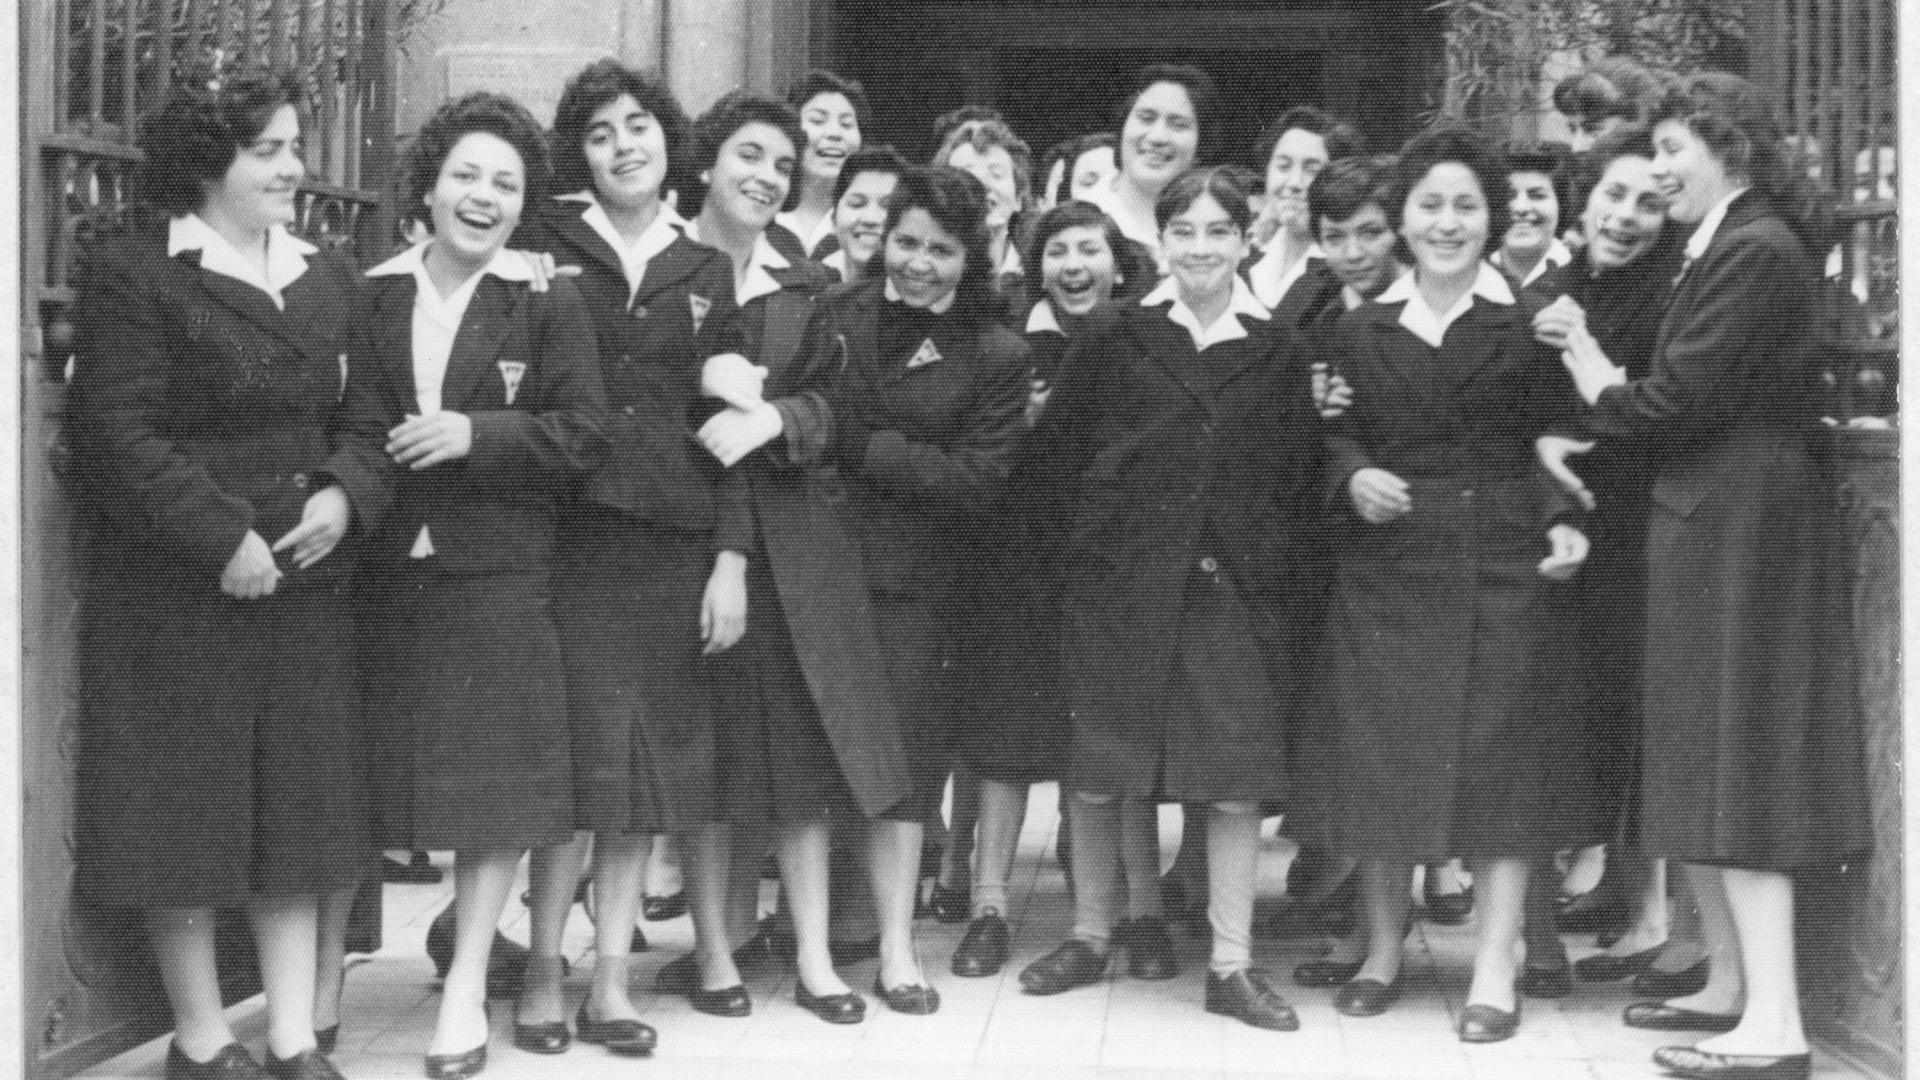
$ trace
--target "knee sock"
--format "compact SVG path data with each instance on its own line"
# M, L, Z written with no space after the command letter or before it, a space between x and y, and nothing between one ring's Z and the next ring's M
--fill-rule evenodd
M1117 797L1076 792L1074 796L1072 837L1076 887L1075 918L1072 936L1091 945L1104 954L1111 936L1116 913L1121 829L1120 801Z
M1251 933L1255 880L1255 869L1260 821L1257 805L1251 802L1216 803L1209 814L1207 837L1209 892L1207 913L1212 932L1212 947L1209 968L1214 975L1226 976L1251 967L1252 938Z

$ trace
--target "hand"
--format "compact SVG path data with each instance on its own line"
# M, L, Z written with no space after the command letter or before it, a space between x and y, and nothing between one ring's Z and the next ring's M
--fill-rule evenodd
M700 615L700 627L703 643L702 655L713 655L724 651L736 644L745 633L748 602L745 576L747 564L745 555L732 551L723 551L718 554L703 596Z
M472 421L466 414L443 411L427 416L408 415L402 423L390 431L385 449L395 462L417 471L448 461L466 457L472 450Z
M517 253L525 260L533 276L529 283L531 292L542 293L549 291L551 281L558 278L568 278L581 276L582 268L573 265L557 266L551 253L516 249Z
M305 503L301 523L275 542L271 550L276 553L292 548L294 565L300 569L307 569L324 559L344 537L351 522L351 504L343 487L335 483L315 493Z
M1562 361L1569 371L1582 398L1590 405L1596 404L1604 389L1625 384L1627 380L1625 369L1614 365L1601 349L1598 343L1583 326L1570 328L1567 335L1567 348L1562 354Z
M1532 327L1536 340L1556 349L1566 350L1568 333L1575 326L1585 329L1585 311L1571 296L1563 295L1536 313L1532 320Z
M272 595L282 575L265 541L257 532L249 530L223 569L221 580L222 591L237 599L248 600Z
M701 378L701 391L704 396L716 398L740 410L750 412L763 401L763 388L768 375L768 369L754 365L745 357L737 353L726 353L710 357L703 363Z
M1572 456L1589 452L1595 448L1595 442L1554 435L1542 435L1535 442L1536 454L1543 467L1559 486L1578 502L1589 513L1597 507L1597 501L1580 477L1572 470L1569 460Z
M781 434L785 426L780 410L764 402L750 411L729 408L714 415L700 429L697 436L704 447L725 467L729 468Z
M1383 524L1396 519L1411 511L1413 505L1407 483L1392 473L1376 468L1364 468L1355 472L1349 480L1349 492L1356 510L1365 521L1374 524Z
M1565 581L1573 577L1588 557L1590 544L1585 534L1570 524L1561 523L1552 525L1547 534L1551 547L1551 553L1538 564L1537 569L1542 576L1555 581Z
M1351 386L1337 373L1329 373L1328 365L1322 361L1311 365L1312 395L1316 408L1324 419L1331 419L1340 416L1353 404L1353 394Z

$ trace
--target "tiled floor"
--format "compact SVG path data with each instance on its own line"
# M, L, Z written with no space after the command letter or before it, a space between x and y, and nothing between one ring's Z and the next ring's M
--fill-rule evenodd
M1506 1043L1469 1047L1458 1042L1451 1027L1467 988L1472 927L1446 929L1421 924L1410 941L1406 996L1387 1015L1369 1019L1343 1018L1331 1008L1329 991L1294 988L1284 974L1320 948L1316 939L1258 941L1257 956L1302 1015L1300 1032L1266 1033L1200 1010L1205 941L1177 934L1185 971L1176 981L1155 983L1124 979L1041 1000L1020 993L1018 969L1059 942L1070 920L1062 875L1049 856L1055 824L1051 787L1033 798L1015 878L1014 960L1000 976L977 981L951 977L945 965L964 928L923 920L918 929L923 966L943 995L941 1011L933 1017L896 1016L871 1000L867 1021L855 1027L830 1027L792 1004L792 972L752 984L755 1012L747 1019L718 1019L694 1012L684 1000L651 994L652 971L691 943L688 919L646 925L653 949L634 977L634 1000L661 1035L660 1051L650 1060L621 1059L581 1044L562 1057L540 1057L510 1046L510 1008L496 1006L488 1080L656 1076L737 1080L866 1080L870 1078L1050 1080L1195 1080L1259 1073L1286 1077L1379 1080L1625 1080L1663 1076L1648 1058L1654 1047L1686 1039L1628 1029L1617 1020L1628 993L1624 984L1584 984L1562 1001L1527 1001L1521 1033ZM427 925L448 900L451 884L388 887L384 950L349 970L342 1041L334 1061L353 1080L418 1077L438 1001L433 970L422 948ZM159 1077L167 1042L163 1037L82 1075L89 1078ZM584 994L590 930L577 912L569 934L573 989ZM240 1037L260 1053L264 1025L258 998L233 1010ZM1845 1063L1817 1053L1816 1080L1865 1080ZM1275 840L1262 867L1262 892L1279 881L1287 848ZM871 985L873 960L842 972L855 988ZM1178 837L1177 810L1168 809L1162 823L1169 850ZM506 931L525 941L524 910L517 908ZM1576 938L1576 958L1591 946Z

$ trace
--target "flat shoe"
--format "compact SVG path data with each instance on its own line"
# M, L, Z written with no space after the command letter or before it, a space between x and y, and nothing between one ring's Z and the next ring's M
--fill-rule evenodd
M1511 1013L1483 1004L1468 1004L1463 1011L1458 1026L1459 1039L1466 1043L1490 1043L1508 1040L1517 1032L1520 1020L1520 1010L1516 1002L1516 1007Z
M1524 967L1516 985L1523 996L1539 999L1555 999L1567 997L1573 992L1574 987L1571 969L1565 966L1552 967Z
M1152 981L1168 980L1178 976L1178 963L1167 925L1163 919L1153 916L1144 916L1124 923L1114 937L1114 944L1127 950L1128 974L1134 978Z
M1586 957L1574 963L1574 971L1583 982L1608 982L1636 976L1650 969L1664 947L1664 943L1649 949L1622 956L1603 954Z
M1650 1030L1673 1031L1695 1031L1721 1033L1732 1031L1740 1022L1741 1016L1710 1013L1673 1006L1663 1002L1636 1002L1627 1006L1623 1012L1623 1022L1630 1027Z
M287 1059L277 1058L270 1049L264 1065L266 1072L277 1080L346 1080L319 1049L309 1049Z
M891 988L884 987L877 976L872 990L892 1011L908 1015L932 1015L938 1011L940 1004L940 996L934 988L916 984L912 984Z
M620 1019L605 1021L592 1020L584 1003L576 1017L579 1038L582 1042L601 1045L613 1053L629 1056L645 1056L653 1051L657 1043L657 1032L649 1025L634 1019Z
M1299 1020L1295 1010L1267 983L1266 972L1256 969L1245 969L1223 977L1208 972L1206 988L1205 1012L1233 1017L1251 1026L1267 1030L1288 1032L1298 1030Z
M476 1075L486 1069L488 1056L487 1045L484 1043L474 1049L459 1054L437 1055L430 1054L425 1056L425 1075L431 1080L459 1080Z
M656 972L653 987L655 992L684 997L700 987L700 978L698 965L693 953L689 952L669 961ZM770 968L775 960L770 947L761 936L757 936L733 951L732 959L742 978L752 978Z
M936 882L927 904L927 912L940 922L950 924L967 921L971 910L971 897L970 890L946 887Z
M744 1017L750 1015L752 1008L751 998L745 986L737 985L713 991L696 988L689 991L685 995L695 1010L708 1015L732 1018Z
M1634 977L1631 989L1634 994L1662 1000L1689 996L1700 992L1706 986L1710 973L1710 959L1703 959L1691 967L1680 972L1669 972L1652 967Z
M1010 935L1006 922L998 914L991 912L973 920L951 959L950 969L954 975L967 978L987 977L996 974L1003 968L1010 954Z
M1456 893L1426 893L1425 898L1425 917L1427 921L1444 926L1452 926L1464 923L1471 914L1474 905L1471 888L1465 891Z
M165 1066L165 1080L267 1080L271 1075L236 1041L224 1047L206 1062L196 1062L185 1056L176 1043L170 1044Z
M513 1026L513 1043L516 1048L532 1053L550 1055L562 1054L571 1047L572 1036L565 1021L561 1021L527 1024L516 1020Z
M1040 996L1048 996L1101 981L1107 973L1108 958L1095 953L1088 944L1077 939L1070 939L1045 956L1028 965L1018 977L1025 993Z
M1322 958L1305 962L1296 966L1293 971L1294 982L1303 987L1318 988L1338 986L1353 980L1362 966L1362 961L1340 962Z
M1392 983L1386 983L1370 978L1360 978L1348 981L1337 990L1333 999L1334 1009L1344 1015L1355 1017L1369 1017L1381 1015L1397 1001L1400 994L1400 985L1397 979Z
M688 902L685 890L667 896L643 896L642 911L645 920L651 922L672 920L686 913Z
M1656 1049L1652 1055L1655 1063L1679 1075L1697 1080L1808 1080L1811 1073L1811 1054L1776 1056L1719 1054L1700 1050L1690 1046L1670 1046Z
M853 992L817 997L810 993L802 981L796 979L795 990L795 1000L802 1007L813 1013L822 1020L832 1024L847 1025L859 1023L865 1018L865 1000Z

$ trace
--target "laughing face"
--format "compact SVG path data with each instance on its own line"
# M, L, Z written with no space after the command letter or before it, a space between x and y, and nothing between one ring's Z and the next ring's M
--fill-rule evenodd
M1535 257L1546 250L1558 233L1560 210L1552 179L1548 174L1535 171L1518 171L1509 174L1510 202L1510 223L1503 241L1503 247L1510 252Z
M793 181L797 152L788 136L775 127L758 121L741 125L722 145L708 175L707 202L722 216L743 229L759 232L769 225L786 200Z
M1630 264L1647 252L1654 244L1667 217L1666 200L1655 177L1652 160L1630 155L1613 158L1589 196L1582 218L1582 230L1587 239L1588 256L1593 269L1601 272Z
M1014 173L1015 165L1006 147L995 145L982 150L969 143L960 143L948 156L947 165L969 173L982 182L987 194L986 224L991 230L1005 229L1018 207L1018 188Z
M836 178L847 157L861 146L862 140L857 113L847 96L836 92L816 94L805 103L800 112L802 127L807 139L804 168L809 178L824 181L829 185Z
M1237 267L1247 253L1247 235L1221 204L1211 195L1202 195L1186 208L1169 218L1161 234L1162 247L1183 295L1188 298L1219 295L1223 291L1230 291Z
M1149 87L1138 96L1128 114L1121 136L1122 156L1121 169L1142 191L1157 192L1192 165L1197 154L1199 141L1197 110L1186 87L1175 82L1159 82Z
M863 170L853 177L835 207L833 219L837 237L850 267L858 269L865 266L879 249L882 241L886 216L886 201L898 183L898 175L889 171Z
M262 232L271 226L292 224L296 219L295 196L304 173L298 116L292 106L284 106L275 112L267 125L251 143L238 149L223 178L207 187L201 214L202 218L228 220L247 232Z
M885 267L888 278L906 306L914 308L930 308L942 302L958 288L965 270L966 256L964 245L942 227L925 209L915 207L904 212L885 240Z
M1682 223L1697 224L1723 199L1738 189L1726 166L1686 124L1679 120L1665 120L1656 125L1653 134L1656 153L1653 163L1653 175L1667 201L1668 216Z
M1266 188L1269 215L1284 229L1296 235L1305 235L1307 231L1307 191L1312 181L1329 161L1325 137L1300 128L1293 128L1283 133L1275 145L1267 165Z
M1042 250L1041 266L1043 287L1051 301L1063 313L1076 316L1083 315L1110 298L1118 278L1115 257L1104 228L1090 225L1077 225L1060 231L1048 237Z
M1475 275L1489 234L1490 218L1487 196L1476 175L1466 164L1448 161L1434 164L1409 192L1402 214L1401 234L1413 256L1417 271L1425 278L1443 280Z
M589 166L598 198L603 202L633 209L658 200L668 164L664 135L656 119L629 94L623 94L596 111L586 127L582 149Z
M519 223L523 208L526 178L524 162L516 148L494 134L479 131L467 133L451 149L442 164L436 184L424 198L433 226L433 245L453 263L475 269L485 265L505 243Z

